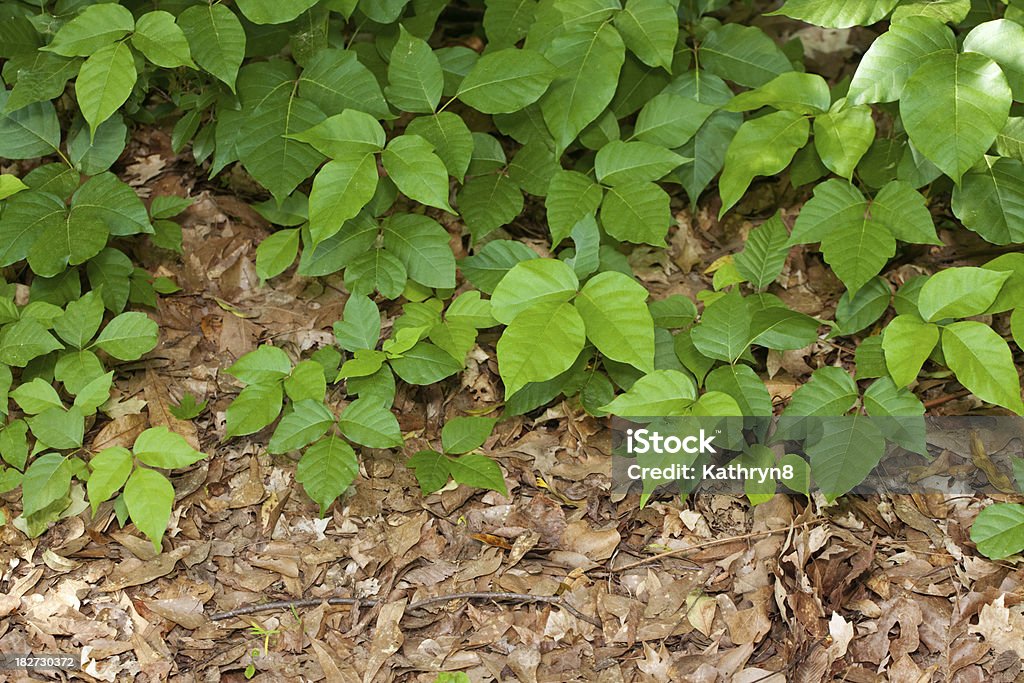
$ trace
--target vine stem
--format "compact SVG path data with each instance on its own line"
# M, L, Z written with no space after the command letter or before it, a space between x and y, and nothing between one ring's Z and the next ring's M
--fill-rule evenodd
M418 610L428 606L459 600L475 600L501 602L536 603L543 603L556 605L581 620L601 629L602 623L597 618L584 614L570 604L561 596L549 596L502 592L464 592L429 598L409 604L406 611ZM286 609L312 607L325 603L330 605L375 606L379 604L379 600L341 597L333 597L324 599L317 598L276 601L244 607L211 615L210 621L219 621L250 614Z

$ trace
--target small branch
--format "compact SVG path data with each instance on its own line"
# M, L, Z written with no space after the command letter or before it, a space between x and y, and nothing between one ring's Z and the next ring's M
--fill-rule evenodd
M325 602L330 605L347 605L372 607L378 604L378 600L337 597L322 599L314 598L304 599L275 601L253 605L211 615L211 621L218 621L256 613L286 609L297 608L315 607Z
M816 519L798 524L792 524L785 527L718 539L686 547L660 553L617 568L616 571L624 571L669 557L683 554L715 546L743 540L782 533L787 533L795 529L821 523L826 520Z
M579 611L560 596L547 596L501 592L466 592L429 598L409 605L407 609L411 610L461 599L474 600L507 601L525 603L537 602L557 605L577 618L602 629L602 623L597 619Z
M457 600L485 600L499 602L540 603L553 604L565 610L577 618L602 629L602 623L597 619L581 612L560 596L545 596L515 593L497 592L466 592L434 597L413 603L406 607L406 611L417 610L432 605L441 604ZM336 597L322 599L315 598L277 601L243 607L211 615L211 621L219 621L246 615L264 612L297 608L315 607L326 602L330 605L377 606L379 600Z
M948 402L968 396L972 392L968 391L963 391L954 394L944 395L937 398L922 402L926 409L930 409L944 404Z

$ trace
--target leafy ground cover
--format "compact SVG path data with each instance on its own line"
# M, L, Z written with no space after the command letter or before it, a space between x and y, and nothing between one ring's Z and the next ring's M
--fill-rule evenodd
M872 427L820 435L804 465L826 496L698 496L692 499L608 494L609 416L1019 415L1024 285L1020 126L1022 14L1013 4L790 0L780 8L712 1L610 0L475 3L306 1L283 5L250 0L233 4L1 3L0 200L0 382L8 397L0 440L2 499L4 652L76 651L96 678L433 679L437 671L467 671L471 680L830 680L1013 679L1020 671L1024 630L1016 556L1024 547L1019 443L914 442L936 472L968 468L1001 493L991 498L847 497L889 436ZM341 596L366 603L208 617L275 597Z

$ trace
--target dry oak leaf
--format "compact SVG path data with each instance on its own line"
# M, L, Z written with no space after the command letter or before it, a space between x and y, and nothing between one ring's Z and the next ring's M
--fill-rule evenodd
M1005 593L990 604L983 606L979 614L979 621L977 625L969 627L970 632L980 634L995 653L1000 653L1007 650L1011 650L1024 659L1024 615L1020 605L1012 609L1004 606Z

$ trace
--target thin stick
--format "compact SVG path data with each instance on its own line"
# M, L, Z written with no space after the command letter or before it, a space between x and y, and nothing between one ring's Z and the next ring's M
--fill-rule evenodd
M524 603L542 603L553 604L565 610L574 616L601 629L602 624L599 620L579 611L560 596L545 596L515 593L497 592L466 592L434 597L413 603L405 608L409 611L457 600L475 600L508 601ZM311 598L305 599L275 601L256 605L252 605L212 615L210 621L219 621L246 615L270 611L310 607L314 607L324 603L331 605L350 605L371 607L379 604L379 600L336 597L322 599Z
M409 605L407 609L411 610L423 608L429 605L442 603L461 599L474 600L509 601L525 603L538 602L557 605L574 616L601 629L602 623L597 619L579 611L560 596L548 596L501 592L466 592L429 598Z
M780 533L786 533L795 529L823 522L826 520L816 519L782 528L749 533L741 535L714 540L683 548L663 552L617 568L616 571L623 571L654 562L664 558L683 554L715 546L748 539Z
M218 621L245 615L270 611L295 608L315 607L326 602L330 605L348 605L372 607L378 604L378 600L338 597L329 598L313 598L275 601L253 605L211 615L211 621Z

